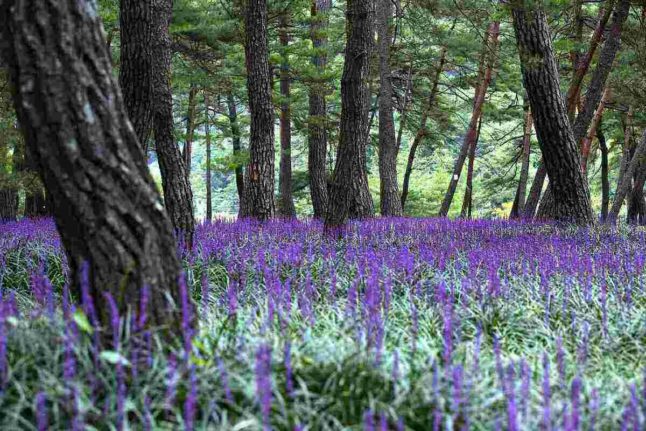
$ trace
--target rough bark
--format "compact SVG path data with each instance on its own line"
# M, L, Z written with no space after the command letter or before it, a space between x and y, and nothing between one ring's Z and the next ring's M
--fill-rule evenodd
M602 192L601 215L601 220L604 221L608 218L609 204L609 195L610 189L608 175L608 149L605 136L602 129L601 125L600 123L596 129L596 135L598 139L601 156L601 174Z
M154 32L153 36L154 70L153 76L154 94L153 116L154 136L159 165L161 173L165 207L178 236L185 242L187 246L192 247L195 222L193 210L192 192L185 164L174 136L173 106L171 88L171 41L169 30L172 14L172 0L154 0L153 6Z
M280 111L280 142L281 146L279 174L279 193L278 212L282 217L291 218L297 217L292 194L292 171L291 148L291 75L287 49L289 45L289 34L288 32L289 20L288 12L283 12L280 19L279 40L282 50L282 54L280 72L280 92L281 96Z
M524 109L525 113L524 118L524 131L522 143L521 168L520 176L515 198L510 215L511 219L520 218L524 211L525 205L526 188L528 179L531 150L531 138L533 125L533 121L528 99L525 97Z
M367 83L369 75L369 62L372 45L374 9L371 0L348 0L347 5L347 38L344 67L341 83L341 92L342 106L339 144L335 167L329 190L329 200L325 223L328 229L343 225L349 219L357 219L369 217L374 214L374 208L367 181L366 151L369 138L369 91Z
M212 172L211 165L212 161L211 136L211 128L209 112L210 100L208 93L205 90L204 95L205 121L205 132L206 154L206 172L205 176L206 198L206 220L210 222L213 218L212 211Z
M560 91L558 66L555 59L545 12L540 6L531 4L525 1L517 1L512 8L514 25L520 57L524 85L528 96L540 147L555 197L554 218L582 224L589 224L594 222L590 200L590 196L586 180L580 169L581 159L568 118L564 99Z
M482 71L478 74L483 78L477 82L472 113L470 122L461 148L455 163L449 185L444 197L439 214L440 217L447 217L459 181L463 166L468 154L469 148L476 142L478 125L482 112L487 90L492 78L495 61L498 42L498 37L500 33L500 22L492 22L488 29L483 48L483 52L490 54L482 56L480 70Z
M241 138L240 127L238 121L237 106L233 95L230 91L227 95L227 100L228 116L232 140L232 151L234 160L236 164L235 170L236 186L239 202L239 206L238 217L242 217L246 212L243 207L244 203L244 173L243 166L240 160L241 156Z
M9 221L13 221L17 219L18 214L18 192L14 189L9 188L0 189L0 222Z
M154 34L153 7L154 0L120 0L120 35L121 39L120 52L120 71L119 80L127 113L140 143L147 149L147 142L151 131L153 115L153 50L152 39Z
M192 151L194 139L196 122L197 102L197 96L198 90L196 85L191 84L189 92L187 115L187 120L186 135L182 155L186 170L187 180L190 184L190 178L192 167Z
M80 299L81 269L87 263L91 294L101 324L109 323L109 308L104 294L110 292L123 316L128 311L139 310L140 288L149 287L147 325L178 328L176 314L169 311L167 298L179 299L177 285L180 269L172 228L148 170L143 152L128 118L119 88L115 80L95 3L88 0L62 0L55 2L36 2L25 0L12 0L0 3L0 20L2 24L2 57L8 66L13 84L15 105L27 148L47 189L58 229L67 254L74 296Z
M638 194L643 188L643 181L640 189L637 181L633 188L633 178L644 169L639 169L646 157L646 132L645 130L639 143L635 149L634 154L626 171L622 182L617 192L611 208L608 215L608 220L612 222L616 221L617 218L622 205L629 192L636 189ZM641 202L636 202L640 205L641 205Z
M393 96L393 90L390 63L390 50L392 41L391 24L394 8L391 0L379 0L377 6L377 16L376 23L378 39L379 71L380 82L379 101L379 166L380 188L380 208L382 216L402 216L402 208L398 185L397 168L397 159L398 151L394 121Z
M432 80L430 93L427 105L422 114L421 123L414 139L410 147L403 181L401 198L402 208L404 210L409 190L410 179L417 150L422 141L427 134L427 123L434 107L439 86L439 81L445 65L447 49L444 46L441 51L439 63Z
M325 72L327 61L327 38L325 34L328 24L328 15L332 4L331 0L312 0L311 11L311 26L310 30L314 51L312 62L316 69L317 77L309 86L309 102L308 141L309 145L308 158L309 183L314 215L315 218L323 219L326 213L328 201L328 178L326 166L327 146L327 112L325 96L326 90L325 80L321 78Z
M263 221L273 218L275 212L274 185L275 150L274 143L274 113L272 103L267 34L267 0L249 0L245 17L245 51L249 108L251 116L250 137L250 159L245 174L244 217L250 217Z

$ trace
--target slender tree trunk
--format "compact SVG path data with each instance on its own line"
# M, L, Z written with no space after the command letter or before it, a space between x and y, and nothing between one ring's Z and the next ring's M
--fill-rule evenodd
M393 114L393 92L390 62L390 49L392 41L391 24L394 8L391 0L379 0L377 7L377 24L380 84L379 101L379 163L380 185L380 207L382 216L402 216L401 200L398 187L397 166L397 157L398 151Z
M638 195L642 189L643 191L643 181L640 189L639 186L638 181L633 188L633 178L644 169L639 169L646 155L646 131L644 131L639 143L635 149L634 154L628 167L624 175L623 180L617 192L608 216L608 220L612 222L616 221L623 202L630 191L637 190ZM636 202L640 205L641 205L641 202Z
M479 119L477 135L475 140L469 149L467 171L465 194L463 199L463 203L461 211L461 218L467 219L471 219L472 212L473 190L473 176L474 170L475 154L480 135L482 124L482 114Z
M311 37L314 49L314 54L311 61L315 67L317 76L309 86L309 101L308 138L309 144L308 159L309 181L314 217L320 219L325 217L328 201L328 182L326 165L327 149L327 112L325 96L326 90L324 75L327 62L327 38L325 34L328 26L328 15L332 4L331 0L312 0L311 11Z
M596 134L599 142L599 146L601 154L601 174L602 192L601 215L601 220L604 221L608 218L609 204L609 195L610 189L608 175L608 149L604 133L603 132L601 124L600 123L596 129Z
M606 26L612 11L612 7L602 7L599 10L599 17L598 22L590 41L590 46L586 55L582 57L578 56L573 57L574 73L566 98L568 112L568 116L571 122L574 122L576 110L579 102L582 82L591 64L593 58L602 38ZM577 40L581 41L581 19L579 15L578 33ZM579 0L578 6L580 11L582 1Z
M635 224L644 225L646 222L646 202L644 194L644 184L646 181L646 174L643 160L639 165L637 172L634 177L634 181L632 191L630 192L628 209L627 214L627 222L630 224Z
M515 31L520 55L524 86L527 92L538 138L546 168L555 197L555 206L554 219L565 220L583 224L593 223L594 219L592 212L588 187L580 168L581 160L567 115L567 109L559 87L559 73L551 42L551 37L545 13L540 6L532 5L525 1L515 2L512 9Z
M95 3L88 0L62 0L55 2L36 2L25 0L11 0L0 3L0 20L2 24L2 56L8 67L13 84L15 105L27 147L50 196L57 226L67 254L74 297L81 298L82 267L87 264L91 292L100 323L109 323L110 308L105 295L111 293L122 316L140 309L141 287L148 286L146 325L179 328L177 315L169 308L167 297L179 301L177 285L180 269L172 228L147 167L143 151L129 121L118 85L113 77L111 64ZM111 325L105 325L108 334Z
M627 169L630 163L634 149L633 144L633 130L632 126L633 122L634 110L632 106L629 106L624 127L624 139L622 151L622 156L620 164L620 168L615 193L616 196L624 178Z
M24 216L29 218L51 216L51 212L47 200L45 190L40 182L36 187L28 187L25 192L25 197ZM31 155L27 148L25 148L24 155L24 162L20 169L25 168L30 172L37 172L38 168L35 162L33 155Z
M481 80L477 83L472 114L470 123L461 148L454 166L448 189L443 200L439 214L440 217L446 217L449 211L469 149L476 141L478 124L481 114L489 84L490 84L496 59L496 54L498 43L498 38L500 31L500 22L491 22L485 39L484 52L490 55L483 55L482 62L483 60L485 65ZM483 69L482 65L481 61L481 69Z
M522 214L522 218L530 220L535 217L533 216L536 214L547 173L543 159L541 159L540 163L531 186L529 194Z
M340 138L335 167L330 186L328 208L325 225L329 229L343 225L347 219L358 219L372 216L375 212L367 181L366 151L369 138L368 120L369 94L367 83L369 76L369 63L372 46L374 6L370 0L347 0L347 38L344 69L341 81L341 94L342 104Z
M187 120L186 135L182 155L186 169L187 180L190 182L190 178L192 167L192 151L194 139L196 119L197 103L196 99L198 90L195 84L190 85L187 114Z
M402 141L404 128L407 122L409 101L409 94L412 93L412 71L413 67L412 60L409 68L406 82L406 86L404 96L404 102L400 114L400 119L396 142L396 146L398 153L401 148L401 143Z
M119 82L122 90L125 107L136 134L145 151L151 130L153 117L153 50L152 39L154 34L153 7L154 0L120 0L120 34L121 38L120 53L120 69Z
M280 73L280 91L281 95L280 114L280 140L281 146L279 176L279 198L278 211L281 216L289 218L297 217L292 194L292 172L291 149L291 102L290 98L291 76L288 54L289 38L288 32L289 20L288 12L284 12L280 19L279 40L282 51L282 55Z
M582 164L581 169L585 175L587 172L587 165L593 139L596 134L598 137L598 128L601 123L606 104L607 104L610 98L610 90L606 88L601 101L593 117L586 135L581 142Z
M244 208L245 196L245 189L243 165L241 161L241 138L240 127L238 121L237 107L233 93L229 92L227 95L227 99L228 115L232 139L232 151L234 160L236 164L235 170L236 186L239 202L239 206L238 217L242 217L247 212Z
M204 91L205 124L206 157L206 174L205 178L206 196L206 219L209 223L213 219L212 210L212 172L211 165L212 161L210 117L209 115L210 99L208 93Z
M171 40L169 30L172 14L172 0L154 0L153 16L154 20L153 50L154 65L153 81L154 89L154 107L153 120L156 149L162 180L165 208L177 233L188 247L192 247L195 221L194 223L192 192L185 164L174 136L173 106L171 88Z
M531 138L533 125L533 121L528 98L525 96L524 112L525 110L524 121L524 131L522 145L521 168L520 176L513 207L511 211L510 218L514 219L519 218L524 211L525 207L525 202L526 188L528 179L531 150Z
M263 221L273 218L275 211L274 189L275 185L274 176L275 158L274 127L274 114L271 91L271 81L268 56L267 23L267 0L249 0L245 17L245 50L249 107L251 115L250 140L250 158L245 177L245 199L243 216L257 219Z
M444 46L441 51L439 63L431 84L431 89L427 106L423 112L420 126L412 143L409 152L406 169L404 175L401 198L402 206L404 210L409 190L410 179L417 150L422 141L427 134L427 125L428 119L434 107L439 85L439 81L445 65L447 49Z

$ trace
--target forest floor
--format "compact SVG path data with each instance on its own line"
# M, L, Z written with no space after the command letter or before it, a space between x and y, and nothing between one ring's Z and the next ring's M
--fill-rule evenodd
M173 348L149 349L161 343L154 333L131 337L133 316L121 318L122 336L118 350L97 350L90 318L66 299L64 255L52 220L25 221L0 225L1 286L0 319L0 429L149 429L296 430L565 429L644 429L646 425L646 353L645 231L626 227L581 229L544 224L502 221L450 221L443 219L378 219L349 225L341 238L326 236L317 222L216 222L199 227L194 251L182 250L187 282L199 313L198 326Z

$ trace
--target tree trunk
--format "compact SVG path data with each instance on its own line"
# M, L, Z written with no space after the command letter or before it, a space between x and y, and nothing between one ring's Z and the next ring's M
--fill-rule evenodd
M339 144L335 167L329 190L329 199L326 220L326 229L343 225L347 219L358 219L372 216L375 212L367 181L366 151L369 138L369 92L367 83L369 76L369 63L372 46L374 6L370 0L347 0L347 38L344 67L341 83L341 92L342 106Z
M241 161L241 138L240 127L238 121L237 107L233 93L229 92L227 95L227 99L228 115L232 139L232 149L234 161L236 165L235 170L236 185L239 201L239 205L238 218L243 217L246 212L244 205L245 199L244 174L243 165Z
M121 38L120 55L120 69L119 82L122 90L125 107L139 141L146 152L148 139L151 131L153 116L153 49L152 40L154 32L153 11L153 0L120 0L120 34Z
M413 65L411 60L409 68L406 82L406 86L404 94L404 102L401 108L399 125L396 142L396 146L398 153L401 148L401 143L402 141L404 128L407 122L409 101L409 94L411 94L410 100L412 97L412 77Z
M119 88L115 80L95 3L88 0L62 0L55 2L36 2L25 0L3 1L0 7L3 58L8 66L15 91L15 106L29 152L47 189L58 229L67 254L74 296L81 299L82 266L88 264L91 295L101 324L110 332L109 307L105 294L111 292L122 316L140 309L140 288L149 287L146 325L178 328L180 319L169 308L167 297L179 301L177 281L181 271L170 221L165 213L154 183L148 171L144 154L128 118Z
M278 211L281 216L288 218L292 218L297 217L292 194L292 172L291 149L291 102L290 97L291 76L288 53L289 39L288 29L289 23L289 12L285 11L280 18L279 40L281 47L282 53L280 73L280 91L281 95L280 112L280 140L281 146L279 176L279 195Z
M155 143L162 180L165 207L177 234L185 242L188 247L192 247L195 221L194 223L192 192L185 164L174 136L173 105L171 89L171 40L169 30L172 14L172 0L154 0L153 14L154 20L153 50L154 56L153 68L154 104L153 122Z
M9 188L0 189L0 222L10 221L14 221L17 219L18 201L18 194L16 190Z
M547 174L547 173L543 159L541 159L530 190L524 209L522 213L522 217L529 220L533 219L536 213L539 203L542 191Z
M609 193L610 189L608 175L608 149L604 133L600 123L596 129L596 134L599 142L599 146L601 154L601 172L602 192L601 215L601 220L604 221L608 218L609 204Z
M598 22L590 41L590 46L587 53L584 57L577 56L573 58L574 72L572 80L566 96L568 115L571 122L573 122L580 97L581 87L584 78L590 66L596 51L600 43L607 23L610 17L612 11L612 7L600 7L599 12L599 17ZM580 43L581 24L579 24L578 37ZM578 6L580 11L582 1L579 0ZM579 22L581 23L580 17Z
M634 110L632 106L629 106L624 126L624 139L622 151L622 156L620 164L620 168L616 188L615 195L617 195L624 178L627 169L630 163L632 155L634 151L633 142L633 128L632 126L633 122Z
M492 22L489 27L485 39L485 43L483 49L484 54L481 61L480 70L484 69L484 73L479 73L483 78L477 83L472 114L468 129L454 166L448 189L443 200L439 214L440 217L446 217L449 211L469 149L475 142L477 135L478 123L482 112L487 90L491 80L496 59L496 54L498 43L498 37L500 33L500 22Z
M312 0L311 11L311 26L310 30L314 51L312 62L316 70L316 77L310 85L309 90L309 100L308 139L309 143L308 160L309 181L314 217L320 219L325 218L328 200L328 184L326 164L327 150L327 130L326 126L327 114L325 95L326 89L324 75L327 62L327 38L325 34L328 24L328 15L331 8L331 0Z
M633 202L634 208L633 213L637 213L644 212L639 210L643 200L640 196L643 192L643 181L638 181L642 179L646 180L646 176L642 175L644 170L642 165L646 156L646 130L639 143L635 149L634 154L624 175L623 180L617 192L608 216L608 220L612 222L616 221L623 202L629 192L633 192L633 199L637 199ZM637 174L637 180L633 188L633 180Z
M246 36L245 47L249 109L251 115L250 138L250 158L245 177L245 200L243 216L257 219L263 221L273 218L275 212L274 185L275 148L274 143L274 112L272 103L267 34L267 0L248 0L245 20L245 32Z
M212 160L211 149L210 118L209 114L210 100L208 93L204 90L205 123L206 158L206 174L205 178L206 196L206 219L209 223L213 219L212 212L212 173L211 166Z
M524 118L524 132L522 144L521 169L519 181L513 206L510 215L511 219L520 218L524 211L525 207L525 202L526 188L528 179L531 150L531 138L533 125L533 121L528 99L529 98L525 97L524 109L525 113Z
M431 89L427 106L422 114L421 123L409 150L409 152L406 169L404 175L401 199L402 205L402 209L405 209L409 188L410 179L417 150L421 142L427 134L427 125L428 119L431 114L434 107L439 85L439 81L445 65L447 49L444 46L441 51L439 63L431 84Z
M190 179L192 167L192 151L194 139L196 119L197 103L196 97L198 90L194 83L190 85L187 114L187 120L186 135L182 155L186 169L187 180L190 184Z
M382 216L392 216L396 217L402 215L402 208L398 185L397 168L397 159L398 151L393 114L393 92L390 62L390 49L392 41L391 24L394 8L391 0L379 0L377 7L377 18L376 23L378 38L379 70L380 80L379 105L379 165L380 187L380 207Z
M25 197L24 216L29 218L51 216L50 209L48 205L45 191L39 180L37 187L28 187L25 193ZM24 162L21 167L26 169L31 172L37 172L38 168L30 153L27 148L25 148L24 155Z
M610 98L610 90L606 88L601 101L593 117L585 137L582 140L580 145L582 157L582 164L581 169L585 175L587 172L587 165L593 139L596 134L598 137L598 128L601 123L606 104L607 104Z
M475 154L480 135L482 124L482 114L479 120L477 134L475 140L469 149L467 171L466 185L461 212L461 218L466 219L471 219L472 213L473 189L473 174L474 170Z
M638 171L634 177L634 184L631 192L630 193L627 215L627 222L630 224L635 224L644 225L646 222L646 202L644 194L644 184L646 180L646 174L643 160L638 167Z
M565 220L582 224L589 224L594 222L587 183L580 169L581 159L568 118L565 103L559 87L559 75L550 37L550 32L544 10L525 1L514 3L513 10L514 25L520 56L524 85L529 99L535 127L546 168L555 197L555 206L554 219Z

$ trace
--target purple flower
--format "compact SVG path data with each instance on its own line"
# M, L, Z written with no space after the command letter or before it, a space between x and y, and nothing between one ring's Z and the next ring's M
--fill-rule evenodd
M543 401L543 417L542 422L544 430L548 431L552 429L551 418L551 396L550 373L550 366L548 357L547 353L544 353L543 358L543 381L542 385Z
M271 348L265 344L261 344L256 353L256 364L255 368L256 380L256 390L262 413L263 421L263 429L267 431L271 429L270 422L270 418L272 403L271 367Z

